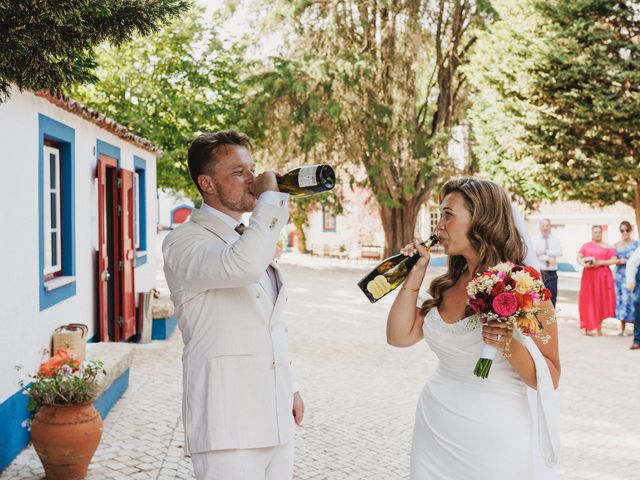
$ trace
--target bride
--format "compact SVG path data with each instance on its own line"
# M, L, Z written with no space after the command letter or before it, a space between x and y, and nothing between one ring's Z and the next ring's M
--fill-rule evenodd
M439 360L438 368L428 380L418 401L411 453L411 480L537 480L546 474L538 473L541 455L548 467L556 464L558 451L555 393L560 375L557 329L553 307L550 301L542 303L543 334L550 337L546 343L507 329L504 324L492 321L481 323L470 321L471 312L466 303L466 286L474 276L503 261L523 264L527 253L523 237L518 229L506 191L493 182L471 178L449 180L440 191L441 217L436 231L448 257L448 271L431 282L428 294L418 295L431 255L416 242L402 249L406 255L420 254L420 258L405 281L390 310L387 322L387 340L392 346L409 347L424 338ZM488 379L480 379L471 373L482 349L482 342L493 346L500 352L494 360ZM526 387L536 390L537 409L530 410Z

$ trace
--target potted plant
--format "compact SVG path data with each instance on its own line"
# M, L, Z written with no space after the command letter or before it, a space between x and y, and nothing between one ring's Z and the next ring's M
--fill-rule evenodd
M32 376L33 382L26 386L20 381L21 386L29 398L28 408L32 413L30 424L31 436L34 447L43 465L48 480L78 480L85 477L92 457L99 443L102 433L102 419L93 405L98 385L98 375L104 372L102 362L96 361L80 362L78 354L71 349L61 349L47 361L41 364L37 374Z

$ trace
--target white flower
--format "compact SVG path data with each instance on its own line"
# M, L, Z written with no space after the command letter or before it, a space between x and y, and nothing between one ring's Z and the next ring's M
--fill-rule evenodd
M60 368L61 375L68 376L72 375L73 371L71 367L69 365L65 364Z
M512 267L512 265L506 262L501 262L492 268L491 270L494 270L506 272L510 271Z

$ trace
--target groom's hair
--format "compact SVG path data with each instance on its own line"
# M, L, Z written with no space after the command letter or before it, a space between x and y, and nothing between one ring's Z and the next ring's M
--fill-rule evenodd
M215 171L215 165L218 161L217 154L223 146L234 145L243 147L252 152L253 148L249 137L245 134L236 130L224 130L212 133L204 133L198 136L192 143L188 151L188 167L191 178L201 194L203 193L198 183L198 176L205 174L213 176Z

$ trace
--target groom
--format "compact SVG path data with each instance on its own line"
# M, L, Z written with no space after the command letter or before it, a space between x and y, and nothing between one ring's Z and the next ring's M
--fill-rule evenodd
M286 328L282 317L287 295L279 269L272 259L280 232L288 219L288 195L279 192L274 171L255 176L250 139L240 132L229 130L199 135L188 149L188 164L191 177L203 198L202 208L194 210L189 221L169 234L163 243L164 271L176 310L184 343L183 360L183 417L186 447L191 456L197 480L285 480L293 478L294 422L301 425L304 408L287 355ZM253 212L248 226L241 222L244 212Z

